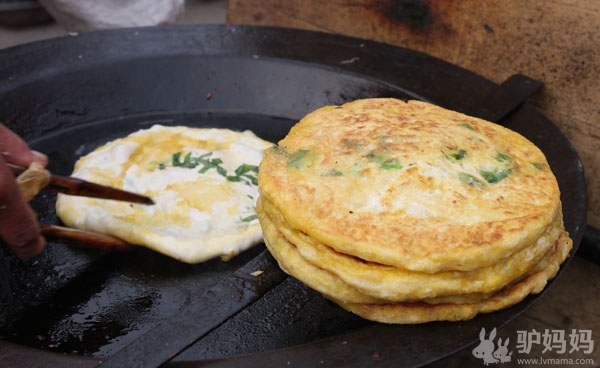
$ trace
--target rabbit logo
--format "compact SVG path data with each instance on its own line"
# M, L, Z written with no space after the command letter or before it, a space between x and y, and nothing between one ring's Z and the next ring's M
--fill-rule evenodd
M495 327L491 332L488 339L485 338L485 328L482 329L479 335L480 340L480 344L473 349L472 353L476 358L483 359L484 365L488 365L491 363L505 363L511 361L512 352L508 353L508 346L509 341L508 337L502 345L502 339L498 339L498 348L496 349L493 339L497 336Z
M496 351L494 351L493 356L497 359L502 363L510 362L511 360L512 350L509 354L508 352L508 348L509 338L506 338L504 345L502 345L502 340L501 337L498 341L498 347Z

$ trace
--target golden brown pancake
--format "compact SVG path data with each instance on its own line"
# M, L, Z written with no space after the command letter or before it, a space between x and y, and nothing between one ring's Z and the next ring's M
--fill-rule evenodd
M430 304L421 302L413 303L367 304L351 304L338 301L339 305L345 309L365 318L384 323L404 324L419 323L442 320L451 321L467 320L480 313L489 313L515 305L529 295L541 292L549 280L553 279L572 248L572 242L566 231L557 242L555 250L545 266L538 272L532 274L520 281L507 287L489 298L479 303L448 304Z
M418 101L405 102L394 99L364 99L338 106L323 107L304 117L276 147L267 151L260 167L259 186L262 194L278 208L291 226L341 253L350 254L365 260L409 270L431 273L447 270L469 271L491 265L533 243L547 230L560 207L558 184L542 152L532 143L517 133L489 122Z
M310 287L318 291L326 297L344 306L352 306L352 308L366 308L377 309L374 305L385 305L384 310L392 310L414 308L422 304L433 305L444 305L443 310L453 309L458 310L466 310L458 305L472 305L467 309L472 311L475 306L470 304L477 304L477 308L486 308L487 312L499 309L492 309L501 303L510 303L521 296L524 298L527 294L507 293L506 289L507 285L521 284L532 275L542 272L549 272L548 265L557 262L557 247L562 247L561 256L567 256L572 246L572 242L563 230L553 245L550 251L530 272L512 283L504 285L504 289L494 293L462 293L458 290L455 295L448 295L398 302L397 300L374 297L365 293L340 279L332 272L322 269L303 258L297 248L282 235L266 212L261 208L264 203L259 199L257 206L266 241L267 247L278 261L281 268L286 272L302 281ZM425 281L421 287L425 288L430 287L430 283ZM508 300L504 300L503 295L507 295ZM536 281L542 282L541 276ZM560 264L565 260L561 257ZM535 293L541 290L535 289Z
M456 295L473 294L480 298L497 291L514 281L525 276L537 267L541 260L550 255L556 242L563 232L562 217L557 216L554 225L534 244L505 259L500 260L497 264L472 271L443 271L433 274L407 270L366 261L346 254L338 253L330 247L319 243L302 233L289 227L282 216L264 197L260 197L261 211L267 215L278 231L295 249L304 260L334 275L346 284L369 296L390 301L410 301Z
M341 302L352 303L389 304L390 300L374 297L366 294L346 283L329 271L320 268L302 257L295 246L282 235L265 212L261 211L259 215L265 236L265 245L277 260L281 268L287 273L302 281L311 288L318 291L329 299ZM447 303L479 302L492 294L472 293L470 294L443 296L423 299L421 300L432 304ZM258 201L257 208L261 206L262 202Z
M339 106L325 106L305 116L276 147L267 150L259 168L259 197L256 208L267 247L285 271L346 309L368 319L388 323L420 323L437 320L464 320L513 305L530 294L539 293L569 254L573 244L564 228L558 184L543 153L531 142L518 133L489 122L426 103L383 98L359 100Z

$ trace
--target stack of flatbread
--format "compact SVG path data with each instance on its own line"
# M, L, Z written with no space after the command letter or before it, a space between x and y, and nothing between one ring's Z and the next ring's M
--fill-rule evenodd
M304 117L277 146L267 150L259 169L259 197L257 211L267 247L285 271L346 309L367 319L387 323L420 323L438 320L456 321L469 319L480 313L492 312L516 304L530 294L539 293L556 273L572 247L572 241L564 228L558 184L543 153L532 143L518 133L489 122L418 101L405 102L395 99L364 99L338 106L323 107Z

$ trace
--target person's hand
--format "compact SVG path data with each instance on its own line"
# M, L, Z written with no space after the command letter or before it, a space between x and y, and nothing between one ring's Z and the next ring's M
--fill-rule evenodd
M28 167L33 162L38 162L45 166L48 159L44 154L31 150L23 140L0 123L0 237L12 250L15 255L22 259L30 259L40 254L46 243L40 232L40 227L30 206L24 201L11 170L5 163L10 163L24 167Z

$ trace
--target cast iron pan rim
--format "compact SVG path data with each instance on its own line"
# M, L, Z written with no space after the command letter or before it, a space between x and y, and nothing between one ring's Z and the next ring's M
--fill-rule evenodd
M217 30L224 35L238 33L266 35L283 34L303 43L299 47L320 45L324 46L344 44L350 51L353 47L358 52L364 52L371 48L375 48L379 54L395 56L385 61L389 64L399 63L409 69L419 62L439 65L448 75L460 73L460 78L469 78L490 88L496 84L481 76L450 63L419 51L370 40L322 32L271 26L259 26L219 24L193 25L185 24L127 28L87 32L48 39L10 47L0 51L0 53L10 53L11 57L0 61L0 93L13 89L31 82L53 76L63 70L57 68L52 74L47 67L57 65L55 60L36 58L37 54L50 51L55 52L69 65L70 70L75 71L81 68L89 68L101 63L93 58L98 54L102 55L101 65L111 61L120 62L138 59L196 55L222 57L232 56L265 59L310 65L363 77L367 76L372 79L396 88L405 88L394 83L393 75L382 66L375 68L360 61L343 64L343 58L328 60L320 59L313 54L304 55L298 59L298 47L272 47L259 53L254 52L250 49L233 49L223 52L221 48L216 52L210 45L193 48L178 37L161 49L150 48L146 49L104 50L87 46L99 40L125 40L151 38L155 37L172 38L183 35L193 38L199 29ZM415 93L408 89L403 90L418 99L431 102L431 98ZM407 65L401 60L396 60L399 53L409 57L411 63ZM20 70L21 73L8 75L2 72L8 70ZM197 45L203 41L196 39ZM294 50L291 55L288 49Z

